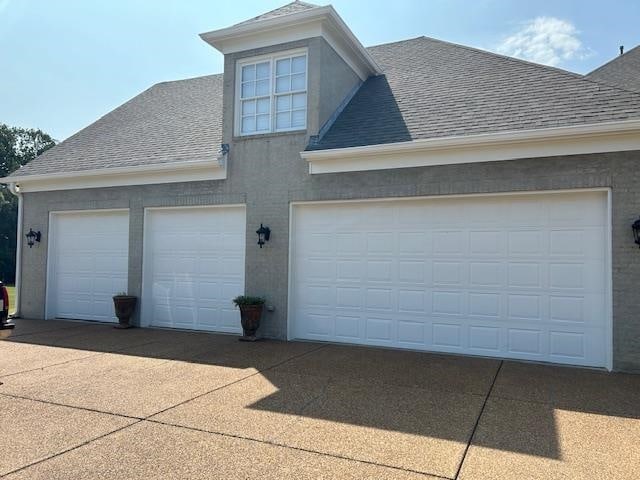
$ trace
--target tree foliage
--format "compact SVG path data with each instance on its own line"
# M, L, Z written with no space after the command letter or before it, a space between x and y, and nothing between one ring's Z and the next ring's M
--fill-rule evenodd
M56 144L55 140L45 133L38 129L28 129L16 127L10 127L4 124L0 124L0 177L6 176ZM9 283L14 282L15 268L17 215L18 199L10 193L7 186L3 184L0 187L0 279Z

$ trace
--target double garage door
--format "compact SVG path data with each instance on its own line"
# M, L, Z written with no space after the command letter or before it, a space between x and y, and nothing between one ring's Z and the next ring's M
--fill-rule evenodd
M608 307L608 219L605 192L451 198L370 202L302 204L293 207L290 317L292 338L330 341L597 366L607 366L611 340Z
M609 366L611 353L609 235L606 191L565 193L304 204L293 205L290 239L289 337L293 338L524 359L593 366ZM225 207L148 209L145 214L141 324L145 325L240 333L239 313L229 301L244 290L246 220L244 207ZM48 316L113 321L111 294L127 289L128 251L128 212L59 213L52 217Z

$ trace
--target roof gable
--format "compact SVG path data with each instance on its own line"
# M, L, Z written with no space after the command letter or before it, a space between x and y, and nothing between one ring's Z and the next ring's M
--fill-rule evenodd
M253 50L316 37L322 37L364 82L369 76L379 74L381 69L331 5L317 6L303 2L297 1L285 6L236 25L199 34L203 40L225 55L240 52Z

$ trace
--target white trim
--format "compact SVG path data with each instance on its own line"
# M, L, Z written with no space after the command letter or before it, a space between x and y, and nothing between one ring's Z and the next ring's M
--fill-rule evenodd
M165 206L144 207L145 214L147 211L160 210L170 210L193 209L199 209L222 208L237 208L241 207L246 209L246 204L242 203L236 203L228 204L225 203L221 204L192 205Z
M115 208L97 209L93 208L91 209L61 210L55 210L49 211L48 218L47 247L46 264L44 317L46 320L54 319L51 312L51 285L54 280L52 276L55 271L52 261L53 256L52 253L55 246L55 226L54 217L67 214L84 214L88 215L94 213L111 213L126 212L129 221L130 218L130 208ZM127 251L128 259L128 264L130 267L130 249L128 245ZM129 228L129 240L131 234Z
M606 193L608 230L605 248L605 303L607 315L605 324L607 339L606 338L605 368L611 372L613 368L613 253L612 244L612 189L608 187L588 188L498 192L436 195L370 198L309 201L296 201L290 202L289 219L289 237L287 303L287 340L293 340L292 331L292 278L291 273L293 268L292 260L294 229L294 207L306 205L384 202L395 202L457 198L541 195L546 195L572 193L584 193L595 192Z
M268 54L252 57L243 58L236 61L235 72L234 113L234 136L241 137L247 136L266 135L277 133L299 131L306 131L308 122L308 84L309 80L308 63L308 48L301 48ZM242 88L242 68L247 65L252 65L265 62L269 62L270 68L270 73L269 80L270 90L268 96L270 105L269 112L270 130L265 130L242 133L242 101L246 99L241 98ZM305 87L303 91L296 91L276 93L276 80L277 80L275 68L278 60L285 59L305 55ZM305 119L305 126L282 129L276 129L276 99L278 96L298 94L303 92L306 96ZM257 96L246 100L262 98L266 98L266 96L257 97ZM257 102L255 116L257 117Z
M640 120L625 120L594 124L480 134L476 135L446 137L376 145L301 152L301 157L309 163L310 174L359 171L484 162L566 155L620 151L640 150Z
M21 314L21 300L22 270L22 249L23 220L24 216L23 205L23 198L19 186L11 182L8 186L10 193L18 198L18 213L16 233L16 257L15 280L15 295L14 299L15 303L15 310L13 314L14 317L19 318Z
M605 309L607 317L606 322L606 344L607 348L606 367L608 371L613 371L613 193L611 188L607 188L607 233L605 245L606 245L605 272L605 289L606 293L605 300Z
M369 76L381 73L381 69L374 59L359 41L340 17L332 6L328 5L292 14L250 22L200 34L202 39L224 54L232 53L270 46L320 36L324 38L364 82Z
M162 164L95 169L82 171L20 176L19 172L5 179L0 179L0 182L9 182L19 185L21 193L31 192L93 188L170 183L206 180L217 180L226 178L226 167L225 156L218 156L210 159L166 163Z
M587 188L564 189L544 190L522 190L499 192L466 193L456 194L438 194L411 196L385 197L375 197L348 199L297 201L289 202L293 205L332 204L349 203L360 203L375 202L396 201L400 202L407 201L439 199L460 198L493 197L528 195L535 195L592 192L611 192L611 187L592 187Z
M148 254L147 241L148 237L147 233L148 217L149 212L160 210L211 209L212 208L241 208L244 210L245 224L245 238L246 236L247 214L247 205L240 203L235 203L231 204L221 204L174 206L144 207L143 220L142 258L141 282L140 289L139 312L139 327L149 327L152 323L144 321L144 308L145 302L143 298L145 291L146 268L148 264ZM246 290L246 248L244 255L245 255L244 290Z
M293 309L292 300L292 279L293 259L292 255L293 247L294 229L293 218L294 206L300 202L289 202L289 214L288 227L289 231L288 236L288 246L287 257L288 261L287 268L287 289L286 334L287 341L292 341L292 326L291 313Z

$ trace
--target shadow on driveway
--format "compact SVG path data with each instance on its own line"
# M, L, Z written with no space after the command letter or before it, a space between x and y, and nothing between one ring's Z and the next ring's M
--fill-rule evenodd
M449 477L457 473L470 441L474 446L553 459L563 459L563 444L580 443L580 435L598 435L608 428L622 429L637 435L640 423L640 376L555 366L508 362L490 359L359 347L265 340L254 343L238 343L237 337L204 333L148 329L115 330L109 325L71 322L18 320L14 334L0 343L2 362L0 393L57 401L56 395L68 395L71 389L99 397L111 383L116 388L129 388L139 396L164 396L178 377L186 390L203 381L181 401L177 391L174 403L165 408L160 402L140 414L141 418L160 414L160 421L205 429L208 413L230 402L252 411L270 413L265 440L348 457L372 456L375 461L390 462L419 471L428 463L442 461L442 469L430 472ZM244 401L232 396L224 398L221 392L234 392L231 386L257 383L253 392L242 392ZM139 359L170 361L173 374L148 378L170 364L155 361L135 371ZM222 390L211 380L222 371L234 372ZM32 358L21 363L21 347L41 347ZM228 432L263 439L257 425L248 425L249 432ZM203 402L203 418L186 410L192 402ZM395 455L415 449L405 460L385 457L388 451ZM444 450L458 449L453 461L445 460ZM99 354L117 353L109 364ZM125 379L118 368L130 369ZM218 370L189 370L215 366ZM617 448L613 445L596 445L600 448ZM66 379L69 384L60 386L61 379ZM435 452L444 448L441 458ZM85 361L86 371L79 367Z

